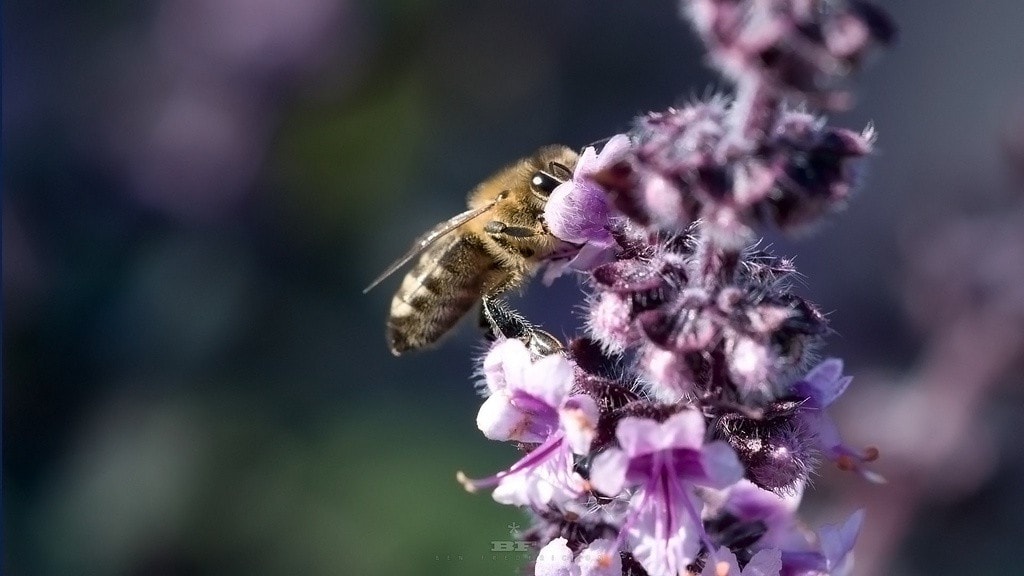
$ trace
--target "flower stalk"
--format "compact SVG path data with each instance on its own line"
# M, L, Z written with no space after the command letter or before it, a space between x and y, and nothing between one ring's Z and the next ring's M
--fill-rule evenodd
M811 110L833 110L850 104L849 95L840 85L874 47L891 42L895 28L880 10L860 0L687 0L681 9L707 47L711 64L736 85L735 93L640 116L631 132L610 137L601 150L586 148L569 179L552 192L543 217L552 234L574 248L549 261L545 281L570 272L582 278L587 290L584 334L569 341L563 351L539 356L516 338L498 338L482 360L485 401L476 421L487 438L518 443L527 454L506 470L479 481L458 474L468 490L493 489L494 500L527 508L535 521L523 537L537 548L535 574L678 576L811 575L847 573L864 513L856 512L842 524L810 533L795 516L799 501L820 461L828 461L878 483L882 480L868 468L879 452L846 445L827 411L852 382L839 359L818 359L828 322L815 305L792 291L793 263L756 246L759 232L769 225L785 233L807 229L844 206L858 182L859 164L871 151L875 132L830 127Z

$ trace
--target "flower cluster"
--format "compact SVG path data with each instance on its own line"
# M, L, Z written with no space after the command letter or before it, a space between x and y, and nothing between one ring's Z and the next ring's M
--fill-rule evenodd
M641 117L631 135L635 145L617 162L595 176L613 196L615 207L638 223L663 231L681 230L700 220L719 242L736 248L750 242L758 225L767 221L784 231L798 230L816 221L820 216L843 206L858 179L857 161L870 153L875 134L871 126L861 132L828 127L821 119L805 111L781 105L772 114L756 144L730 136L729 120L739 113L742 102L718 97Z
M530 348L530 331L497 340L482 359L482 390L486 398L476 422L487 438L518 443L525 454L510 467L487 478L458 477L468 490L492 489L496 501L528 508L535 521L521 537L538 549L533 568L538 575L728 576L841 574L848 571L864 514L856 512L841 524L811 532L795 516L803 491L821 460L881 482L866 466L879 455L874 448L857 449L844 443L827 410L851 384L840 360L817 357L829 327L818 307L793 292L794 263L755 246L757 230L769 224L785 232L805 228L843 205L857 181L857 162L871 151L874 130L855 131L830 127L803 106L835 106L838 93L831 86L862 60L870 46L891 40L894 27L879 9L860 1L768 0L695 0L683 2L685 12L710 50L712 62L738 86L735 98L718 97L638 118L633 131L610 138L601 150L586 148L569 179L552 192L543 217L552 234L576 249L549 263L546 280L573 270L586 283L585 334L546 354ZM801 95L801 107L785 102Z
M895 37L895 28L888 16L878 8L863 0L683 0L683 10L706 45L712 62L725 76L740 84L762 84L774 93L795 95L827 108L842 107L847 101L846 95L834 87L860 64L875 45L891 43Z

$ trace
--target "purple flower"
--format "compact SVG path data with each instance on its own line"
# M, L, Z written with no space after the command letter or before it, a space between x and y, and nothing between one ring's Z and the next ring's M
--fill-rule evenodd
M854 513L841 525L825 525L816 533L816 546L808 546L803 549L782 549L783 576L815 576L822 574L837 576L848 574L852 567L852 551L864 519L864 510L859 510Z
M804 426L813 433L816 440L826 457L833 461L842 469L856 471L871 482L884 483L884 479L876 473L866 470L862 465L878 458L878 450L870 447L862 451L857 451L844 443L834 422L825 410L844 393L853 377L843 375L843 362L839 359L831 358L824 361L811 370L805 377L794 385L794 392L797 396L807 398L796 415Z
M497 342L485 357L483 371L489 396L481 407L477 419L478 427L489 439L539 445L508 469L488 478L472 480L459 473L459 481L470 491L494 486L494 500L505 504L532 505L542 509L549 504L565 504L583 493L586 483L573 469L573 453L586 454L596 432L599 411L593 399L585 395L570 395L574 371L574 364L558 353L534 361L525 345L515 338Z
M540 551L536 562L535 576L620 576L622 572L622 564L619 552L614 541L606 539L598 539L591 542L588 547L581 551L574 561L572 552L567 545L567 540L563 538L556 538L543 547Z
M588 270L609 260L616 245L614 238L609 230L612 214L605 190L591 178L595 175L620 161L632 147L627 135L620 134L610 138L599 154L594 147L586 148L577 163L572 179L561 184L552 192L545 207L544 218L551 233L563 241L577 245L575 255L567 261L552 263L545 277L549 281L559 275L567 268L578 270Z
M611 448L596 456L592 463L590 481L594 488L608 496L617 496L627 487L638 487L631 497L631 509L620 531L619 540L628 537L633 557L652 575L681 573L696 556L702 541L707 541L701 522L700 514L703 503L693 492L694 485L723 488L742 478L743 469L732 450L722 442L705 443L705 425L703 416L695 410L685 410L670 417L662 423L642 418L626 417L618 423L616 434L620 448Z
M837 576L851 564L851 552L864 517L863 511L856 512L842 526L828 525L813 535L799 523L795 515L802 496L802 488L784 496L762 489L747 480L743 480L722 491L709 491L707 497L709 508L704 515L707 520L726 524L719 526L738 534L748 533L744 526L755 530L761 534L749 548L753 551L781 551L782 574L788 576L819 576L825 574Z

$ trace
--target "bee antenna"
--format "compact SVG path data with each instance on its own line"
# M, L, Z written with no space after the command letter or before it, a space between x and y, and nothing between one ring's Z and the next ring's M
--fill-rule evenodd
M549 167L552 173L556 172L560 172L565 176L561 179L562 181L570 179L572 176L572 171L566 166L559 162L553 161L549 163Z
M611 140L612 137L606 137L599 140L590 143L583 147L580 153L587 148L592 147L597 147L600 145L602 146Z

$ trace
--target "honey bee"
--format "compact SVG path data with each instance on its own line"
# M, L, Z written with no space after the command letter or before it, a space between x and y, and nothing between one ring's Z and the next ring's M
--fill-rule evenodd
M559 242L547 229L542 216L548 197L557 186L570 178L578 158L577 153L564 145L543 146L531 156L505 167L476 187L468 196L468 210L438 225L417 239L407 253L392 264L365 289L364 294L418 255L419 259L404 278L392 299L387 327L387 339L391 352L397 356L407 351L431 345L452 329L478 300L482 300L481 325L490 326L492 336L524 338L531 347L541 351L559 345L554 337L533 328L495 302L496 296L521 286L536 270L542 261L556 250ZM510 318L521 322L505 322Z

